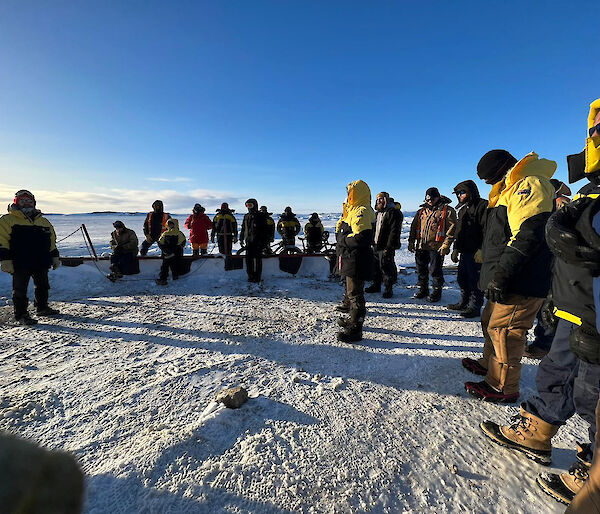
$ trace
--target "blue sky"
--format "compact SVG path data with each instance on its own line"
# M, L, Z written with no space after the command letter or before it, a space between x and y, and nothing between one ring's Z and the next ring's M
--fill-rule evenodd
M198 200L212 210L223 198L239 209L250 195L279 213L288 204L297 212L339 211L348 180L365 179L374 193L386 189L410 211L420 204L426 188L435 185L448 196L457 182L475 176L476 161L490 148L506 148L518 158L532 150L559 163L557 178L566 179L566 155L583 149L588 104L600 95L596 31L591 22L597 10L591 2L544 2L272 1L154 2L150 1L60 2L5 0L0 4L0 197L9 202L15 189L27 187L37 194L39 207L51 212L86 212L92 210L148 210L154 198L164 198L168 211L185 212Z

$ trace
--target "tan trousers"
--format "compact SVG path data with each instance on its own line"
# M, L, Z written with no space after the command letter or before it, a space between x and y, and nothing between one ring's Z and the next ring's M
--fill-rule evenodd
M481 323L483 334L485 340L483 353L483 357L478 360L479 364L488 370L485 380L489 385L501 392L508 394L519 392L519 385L521 369L521 361L526 344L526 334L531 328L544 299L511 295L504 304L488 301L481 316Z
M596 432L594 456L591 467L589 471L589 476L582 488L575 497L566 511L566 513L577 514L600 514L600 430ZM596 409L596 418L597 426L600 426L600 399Z

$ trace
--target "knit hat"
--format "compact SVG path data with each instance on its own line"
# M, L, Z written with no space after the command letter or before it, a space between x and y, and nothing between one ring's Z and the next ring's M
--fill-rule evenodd
M500 149L496 149L488 152L481 158L477 166L477 175L488 184L494 184L502 180L508 171L510 169L517 163L517 159L511 154L508 151Z
M440 198L441 194L440 196L439 190L435 187L431 187L426 190L425 198L427 201L427 197L434 198Z
M118 220L113 223L114 228L119 229L125 228L125 226L123 222L119 220Z
M19 200L22 198L26 197L32 199L35 205L36 201L34 196L30 191L26 190L19 190L15 195L14 197L13 204L17 205Z

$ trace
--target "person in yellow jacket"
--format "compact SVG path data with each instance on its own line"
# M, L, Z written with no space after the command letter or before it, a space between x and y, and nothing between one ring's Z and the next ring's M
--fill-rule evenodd
M35 195L26 190L21 190L16 193L12 204L8 206L8 213L0 217L0 258L2 271L12 274L13 282L13 303L15 320L24 325L32 325L38 322L28 314L28 304L27 291L30 278L34 283L34 303L38 316L49 316L59 314L58 310L51 308L48 303L50 285L48 278L48 268L57 269L60 264L59 253L56 247L56 238L54 228L36 207Z
M465 389L469 394L487 401L510 403L518 400L522 357L527 342L526 335L550 289L551 275L551 254L544 236L544 228L553 210L554 202L554 186L549 182L556 169L556 162L540 158L533 151L518 161L507 150L492 150L483 156L477 166L477 175L493 188L490 193L482 248L483 258L479 285L488 300L481 317L481 324L485 342L483 355L480 360L463 359L463 366L477 374L486 375L482 382L465 382Z
M179 223L177 219L171 218L167 222L167 230L162 233L158 241L159 248L162 250L162 263L158 280L156 282L160 285L166 285L170 268L173 280L177 280L179 277L183 252L186 242L186 238L179 228Z
M374 257L371 244L372 240L372 228L375 218L375 214L371 205L371 193L367 184L362 179L348 183L347 190L346 213L338 223L337 237L337 251L339 272L346 282L346 294L349 304L349 318L341 317L337 323L343 328L337 335L337 339L342 342L355 342L362 340L362 329L366 313L366 307L364 293L364 282L373 278L374 264Z

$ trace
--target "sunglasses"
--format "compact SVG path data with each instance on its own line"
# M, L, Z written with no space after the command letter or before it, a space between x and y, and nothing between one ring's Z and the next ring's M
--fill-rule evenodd
M595 133L599 135L600 135L600 123L596 125L591 127L588 131L589 137L593 137L594 132Z
M458 196L462 195L467 194L467 191L463 190L459 190L461 191L457 191L454 193Z

